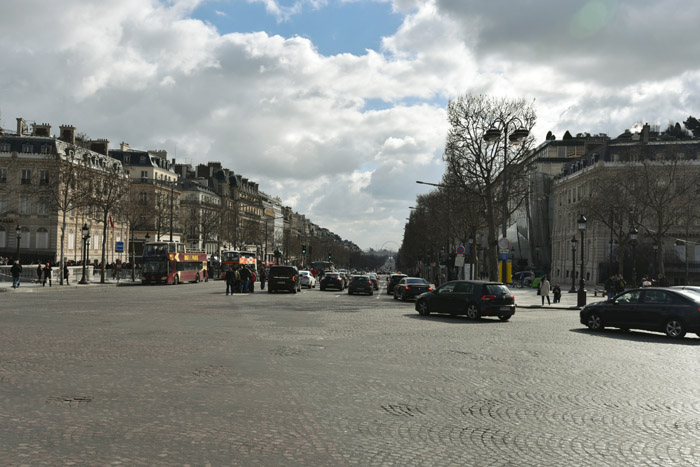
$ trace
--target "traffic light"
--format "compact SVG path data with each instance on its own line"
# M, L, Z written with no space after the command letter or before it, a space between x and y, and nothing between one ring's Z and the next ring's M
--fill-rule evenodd
M332 256L331 252L329 250L328 255L329 262L331 260Z
M301 248L302 246L302 254L304 254L305 256L306 252L306 245L302 245Z

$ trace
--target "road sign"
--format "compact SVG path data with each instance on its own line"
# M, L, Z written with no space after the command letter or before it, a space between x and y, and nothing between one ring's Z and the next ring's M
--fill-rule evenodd
M464 266L465 262L465 260L464 256L460 255L457 255L455 259L455 264L454 262L455 267L460 267Z
M464 255L465 251L465 247L462 245L458 245L456 249L456 253L459 255Z
M124 251L124 242L122 241L117 241L115 244L115 252L118 253L123 253Z
M498 240L498 246L500 250L503 250L508 251L510 247L510 243L508 239L509 238L503 237Z

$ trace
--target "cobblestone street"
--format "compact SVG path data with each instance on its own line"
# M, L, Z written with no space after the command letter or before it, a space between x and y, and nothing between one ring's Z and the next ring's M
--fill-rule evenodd
M411 303L396 302L384 293L361 297L306 288L301 294L266 293L226 296L224 283L212 282L174 286L57 288L0 294L0 465L475 465L599 466L604 465L700 465L700 381L696 369L700 340L693 334L677 342L655 333L608 331L593 334L580 324L569 295L560 308L535 307L539 300L532 289L515 290L518 310L509 323L487 318L476 322L463 317L419 316Z

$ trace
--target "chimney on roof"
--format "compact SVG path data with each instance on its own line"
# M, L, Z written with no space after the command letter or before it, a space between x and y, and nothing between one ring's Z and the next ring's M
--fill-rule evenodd
M89 140L89 146L90 150L99 153L103 155L108 155L109 147L109 141L106 139L99 139L95 140Z
M648 143L649 139L650 131L650 126L647 122L643 125L642 132L642 142L644 143Z
M17 135L20 136L23 134L26 123L22 117L16 119L17 121Z
M45 137L49 137L51 136L50 131L51 133L51 125L46 123L41 123L43 124L36 124L34 127L34 136Z
M60 128L60 135L59 139L66 142L75 145L76 127L69 125L62 125L58 128Z
M128 143L122 141L120 144L120 147L121 151L126 151L130 149L130 147Z

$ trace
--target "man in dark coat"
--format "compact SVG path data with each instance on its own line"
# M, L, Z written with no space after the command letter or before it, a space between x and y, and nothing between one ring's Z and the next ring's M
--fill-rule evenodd
M227 270L225 274L226 288L226 295L233 294L234 292L235 276L235 272L232 267L229 267L228 272Z
M13 281L13 288L18 288L20 285L20 276L22 271L22 267L19 263L19 260L16 260L10 269L12 275Z

